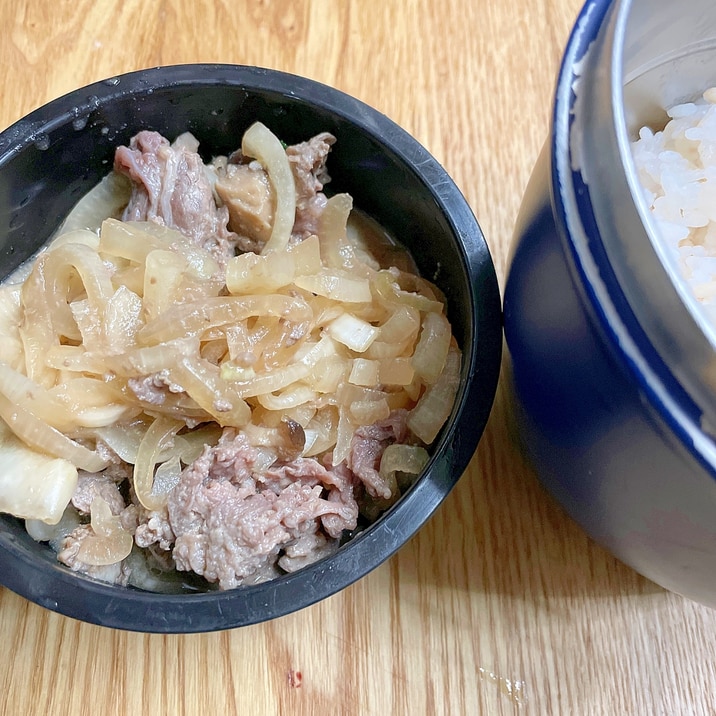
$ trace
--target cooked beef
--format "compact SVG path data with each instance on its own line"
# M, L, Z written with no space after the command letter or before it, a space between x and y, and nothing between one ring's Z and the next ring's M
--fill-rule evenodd
M297 206L292 238L295 241L301 240L317 232L319 218L327 201L322 191L324 185L330 181L326 168L326 158L337 138L327 132L323 132L304 142L290 146L286 150L294 177L296 189Z
M96 496L105 500L109 506L112 514L119 515L126 506L117 482L113 479L112 472L108 470L98 473L90 473L79 469L77 486L71 500L72 504L80 513L89 514L92 502Z
M142 507L135 502L131 502L119 515L121 527L127 531L134 535L140 520L139 508Z
M298 458L290 462L273 466L259 478L264 486L278 494L291 485L298 483L312 488L320 485L327 493L326 500L332 503L334 509L321 516L321 524L328 535L339 539L344 530L355 529L358 515L358 506L353 494L356 479L349 470L326 468L313 458Z
M190 135L182 135L172 144L157 132L141 131L130 140L129 146L121 146L115 151L114 169L132 180L132 193L122 218L126 220L152 220L179 230L199 245L210 250L223 265L237 251L259 251L270 236L275 202L267 174L258 162L249 160L237 152L230 162L223 160L215 162L213 169L215 180L212 185L208 171L197 151L199 143ZM295 180L297 204L292 241L297 242L316 232L319 218L327 200L321 191L329 179L325 165L327 156L336 138L325 131L307 141L288 147L286 152ZM222 205L217 206L213 192L218 195Z
M139 521L134 535L136 546L143 547L148 547L156 544L162 550L170 550L174 539L174 534L168 518L166 510L146 510L140 507L139 512Z
M169 493L166 509L151 512L140 505L130 487L130 503L126 508L115 478L127 473L115 468L108 474L82 473L73 502L81 512L87 512L95 495L103 497L119 517L123 528L133 535L136 546L150 552L161 568L195 572L224 589L273 579L280 571L295 571L335 551L344 533L357 528L360 499L390 499L390 490L378 473L380 459L387 445L407 439L406 411L394 411L387 420L359 429L354 437L349 462L332 467L328 456L325 465L313 458L296 457L289 449L269 469L255 469L260 454L244 433L227 428L215 447L206 446L201 456L183 471L179 484ZM81 542L92 534L90 525L81 525L64 540L58 559L73 569L106 581L127 583L126 566L92 567L76 559ZM285 426L289 433L298 426Z
M74 529L62 542L56 558L74 571L80 572L100 581L122 585L127 585L130 576L129 571L124 561L109 565L101 566L89 565L78 559L77 555L83 541L94 536L94 532L90 524L83 524Z
M227 207L217 207L204 163L191 142L181 139L172 145L157 132L141 131L130 140L129 146L121 146L115 151L114 170L132 179L132 190L129 202L123 213L123 220L154 221L178 230L212 253L222 264L233 255L236 237L227 227L229 216Z
M285 547L284 554L278 559L278 565L287 572L293 572L311 564L322 558L331 554L337 549L335 540L327 538L323 533L310 531Z
M352 440L348 466L356 476L364 485L368 494L374 497L385 499L389 499L393 496L390 488L378 472L381 458L386 447L394 443L402 443L406 441L408 434L406 410L395 410L387 419L368 426L361 427L356 430Z
M243 252L258 252L271 235L274 211L274 202L272 190L267 174L257 161L245 163L216 163L217 178L215 185L216 192L228 210L229 216L229 228L238 235L237 246Z
M126 382L129 388L139 400L152 405L163 405L167 398L167 393L178 393L183 392L182 387L169 381L168 371L164 370L141 378L131 378Z
M170 550L174 541L174 535L168 521L167 509L155 510L148 510L140 504L133 489L130 488L131 503L119 514L122 528L134 535L135 544L142 549L157 545L160 550Z
M339 516L348 528L354 527L358 509L339 500L328 500L323 497L324 490L335 486L329 472L314 460L303 459L277 469L264 478L252 472L257 453L243 434L227 429L216 447L207 447L199 458L183 472L180 482L169 495L168 506L169 521L176 537L173 556L178 569L194 571L224 589L230 588L274 574L275 565L283 550L304 540L300 549L302 564L323 557L327 540L314 540L317 549L312 558L306 551L306 535L320 533L324 517L331 515ZM333 550L338 544L333 540Z

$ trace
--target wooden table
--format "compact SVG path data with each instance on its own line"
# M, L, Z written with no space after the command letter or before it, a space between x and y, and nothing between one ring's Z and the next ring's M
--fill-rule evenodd
M542 490L518 452L511 429L509 397L501 387L486 434L466 474L431 522L388 563L354 586L316 606L270 623L223 633L185 636L139 635L90 626L56 615L0 589L0 695L3 714L409 714L703 714L716 713L716 613L661 590L591 543ZM37 106L80 85L142 67L196 61L258 64L302 74L335 86L377 107L417 137L441 162L463 190L488 237L502 285L513 224L525 184L546 134L555 71L582 0L239 0L233 3L220 0L4 0L0 5L0 127L5 127Z

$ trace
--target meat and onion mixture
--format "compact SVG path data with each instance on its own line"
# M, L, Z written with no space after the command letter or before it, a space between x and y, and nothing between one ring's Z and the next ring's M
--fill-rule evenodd
M236 587L258 583L301 568L329 554L391 506L426 466L429 446L452 411L462 360L438 288L416 274L408 254L396 248L370 220L354 211L348 194L325 195L326 160L336 139L326 132L287 148L266 126L257 122L247 129L236 152L205 162L191 133L170 141L154 131L142 131L116 150L113 172L80 202L55 238L24 269L0 286L0 510L23 519L32 538L49 542L63 565L96 579L158 591Z

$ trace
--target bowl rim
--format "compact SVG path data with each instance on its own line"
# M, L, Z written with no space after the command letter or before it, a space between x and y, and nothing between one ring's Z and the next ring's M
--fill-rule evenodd
M502 354L502 317L500 295L494 265L481 228L461 191L436 159L409 134L381 112L339 90L307 78L267 68L222 64L181 64L149 68L123 74L78 88L36 109L0 133L0 166L39 136L77 117L77 112L106 105L122 95L152 92L157 87L215 85L278 93L297 101L317 106L351 122L407 165L430 192L455 235L469 288L472 335L465 338L470 350L463 346L463 379L448 426L433 448L430 461L419 481L382 517L353 538L337 552L298 571L258 585L192 594L160 594L106 584L37 558L21 544L17 535L0 530L0 581L16 593L61 614L95 624L132 631L159 633L189 633L215 631L253 624L293 613L332 595L365 576L390 557L421 528L447 496L468 465L485 428L496 392Z

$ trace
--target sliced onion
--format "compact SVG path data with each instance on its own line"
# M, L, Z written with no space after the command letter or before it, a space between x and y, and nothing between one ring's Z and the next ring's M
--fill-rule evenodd
M267 254L259 255L249 252L237 256L229 260L226 271L226 285L230 293L234 294L269 293L289 284L293 281L295 273L295 263L292 256L286 251L275 251Z
M210 280L219 273L219 265L209 252L195 244L177 230L152 222L126 222L109 219L102 224L99 249L102 255L125 259L143 268L148 255L154 250L170 250L185 260L189 273L197 279Z
M390 302L397 302L404 305L410 306L424 312L439 312L443 310L443 303L416 292L402 290L397 282L396 277L390 270L382 270L377 272L372 279L372 283L378 295L384 300Z
M302 379L310 388L318 393L327 394L331 394L335 393L341 383L347 379L348 369L348 363L345 358L336 354L321 359L315 363L308 374Z
M79 426L79 422L76 417L66 405L49 391L21 373L13 369L7 364L0 360L0 394L5 396L11 403L20 407L38 419L59 430L69 431Z
M124 286L120 286L108 300L106 304L103 319L104 347L105 352L111 355L119 353L128 349L134 345L136 334L142 323L143 302L137 294Z
M216 366L200 358L184 357L168 371L171 381L181 386L192 399L222 426L242 427L251 420L251 409L243 399L248 394L241 390L238 385L227 381Z
M126 402L120 389L113 384L106 381L88 377L74 377L56 386L47 392L57 403L63 406L67 415L72 416L79 427L96 428L110 425L121 420L130 418L138 413L137 407Z
M319 273L311 275L297 276L294 282L296 286L312 293L345 303L369 303L372 299L370 281L366 278L356 277L340 269L325 269Z
M45 525L58 523L76 488L78 475L76 467L66 460L48 456L29 447L14 435L7 425L0 421L0 511L10 513L17 517L41 521Z
M327 333L335 340L341 343L355 352L362 353L367 350L380 333L380 329L361 319L349 313L344 313L326 326Z
M117 424L99 428L95 432L122 460L132 465L137 462L137 454L143 437L147 430L149 424L147 420L143 418L135 421L123 424Z
M296 276L318 273L322 267L318 237L312 235L294 246L281 251L275 251L259 255L249 252L237 256L229 260L226 269L226 285L229 292L235 295L243 295L274 292L292 283Z
M58 547L63 539L79 526L81 522L79 513L70 502L70 497L68 497L67 502L68 503L58 522L51 524L39 519L25 519L25 527L27 532L34 540L38 541L49 542L54 551L59 551ZM17 516L22 515L11 510L11 513Z
M65 372L78 372L99 375L103 374L107 367L100 354L89 352L83 346L63 345L58 344L50 348L46 356L46 361L47 365L55 369Z
M139 232L142 237L151 236L178 253L187 262L189 274L197 279L206 282L212 282L219 277L220 269L219 264L209 251L199 246L179 231L151 221L143 222L123 222L132 231Z
M359 400L351 403L349 409L352 417L358 425L371 425L379 421L387 419L390 415L391 409L385 397L375 400Z
M233 381L233 376L230 364L223 364L221 375L224 380L232 382L232 388L242 399L275 392L281 390L302 379L310 373L310 366L303 363L298 362L269 372L255 375L252 379L244 381L240 380Z
M415 407L408 416L407 425L414 435L427 444L432 443L441 428L449 416L453 406L460 380L461 355L457 348L451 346L444 368L437 382L427 388Z
M129 377L145 376L160 372L177 364L182 357L196 356L199 352L200 341L194 337L176 339L150 346L132 349L121 355L109 357L107 359L107 366L118 375Z
M416 476L422 472L429 459L428 452L423 447L406 444L395 443L386 447L381 458L379 473L388 483L396 484L396 473L401 473Z
M316 399L316 392L307 386L299 385L295 385L285 390L277 395L272 392L261 394L257 396L258 403L269 410L276 411L281 411L293 408Z
M414 349L415 342L413 338L397 342L381 340L375 340L366 350L363 354L364 357L372 360L385 361L389 359L407 356L411 355Z
M401 493L401 486L405 489L411 484L427 463L428 455L424 448L405 444L393 444L386 448L381 458L379 473L389 493L389 497L375 497L368 494L364 503L361 508L364 515L370 519L375 519L397 501ZM401 485L402 481L406 483Z
M306 441L303 454L307 457L320 455L328 451L334 446L336 442L339 417L337 408L333 405L320 409L304 429Z
M108 503L100 497L94 497L91 506L91 524L94 535L88 537L81 542L76 556L80 561L93 566L105 566L115 564L126 558L132 550L133 540L132 534L122 528L119 517L112 514Z
M314 274L320 271L322 266L320 242L318 236L312 235L300 242L288 248L288 252L293 258L296 276Z
M184 427L184 423L165 416L159 416L147 430L140 443L133 474L133 483L136 495L141 504L148 510L159 510L166 504L167 494L163 493L158 494L154 492L154 477L155 467L163 450L180 429Z
M12 284L0 285L0 330L2 337L0 344L0 358L15 369L20 369L24 364L24 358L19 328L22 318L20 298L20 286Z
M267 173L275 194L276 206L271 234L261 253L283 250L287 245L295 222L296 198L295 182L287 155L279 139L263 123L257 122L250 126L243 135L242 144L242 153L246 156L256 159L262 164Z
M59 338L54 331L50 309L45 290L45 279L42 269L42 264L36 264L21 288L21 297L24 319L19 329L20 336L23 346L27 376L45 387L54 385L57 375L56 371L47 367L45 362L45 358L49 350L60 344Z
M180 287L184 273L187 268L187 262L183 257L173 251L156 249L147 254L145 264L144 281L142 298L145 322L154 319L171 306L175 299L175 295Z
M164 495L169 493L179 482L182 470L181 459L179 455L174 455L166 461L160 464L156 471L154 476L153 495Z
M431 312L424 316L421 333L412 358L412 365L416 373L429 385L435 383L442 372L451 342L451 326L443 314Z
M131 191L131 183L127 177L116 172L112 171L78 201L66 218L61 228L61 233L85 229L94 232L98 231L103 221L109 216L117 216L128 201Z
M361 358L357 358L352 361L350 374L348 380L351 384L362 386L374 386L378 384L379 380L379 371L380 365L377 361Z
M47 251L51 251L69 244L83 244L96 251L99 245L99 234L93 231L85 229L78 229L59 234L54 238L47 247Z
M391 359L385 359L378 361L379 369L379 383L390 386L408 386L413 382L415 375L411 357L396 357Z
M172 234L164 234L161 238L155 234L147 232L142 225L132 222L125 222L110 218L103 222L100 235L100 252L112 256L123 258L138 264L144 264L147 255L153 250L169 248Z
M69 278L73 273L78 276L90 307L98 316L103 316L107 302L114 292L109 271L95 250L84 244L65 244L42 255L37 262L42 264L48 303L54 328L58 333L71 339L80 339L68 302L74 300L77 296L67 296L67 289Z
M13 404L4 396L0 396L0 416L17 436L29 446L43 453L66 459L79 468L92 472L98 472L107 467L107 462L96 453L91 451L67 437L57 430L22 408Z
M389 342L398 343L416 337L420 329L421 323L419 310L409 305L400 305L393 310L388 318L381 326L381 338Z
M335 268L348 268L355 263L355 257L352 245L348 241L346 237L346 227L353 205L352 196L343 193L335 195L328 200L320 216L318 235L320 239L321 253L325 266Z
M199 336L213 328L236 323L251 317L263 315L274 316L299 323L312 319L312 309L303 299L279 294L237 297L233 296L209 298L202 301L176 305L166 311L156 319L148 323L138 334L138 339L146 345L164 342L178 337Z
M356 422L351 420L348 406L341 405L339 408L339 416L336 434L336 440L332 458L332 464L337 465L347 460L350 453L352 439L355 431L358 426Z

